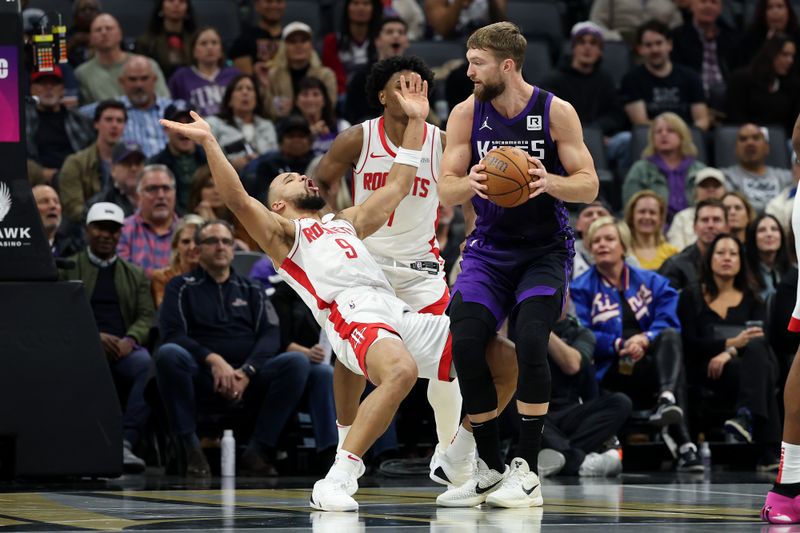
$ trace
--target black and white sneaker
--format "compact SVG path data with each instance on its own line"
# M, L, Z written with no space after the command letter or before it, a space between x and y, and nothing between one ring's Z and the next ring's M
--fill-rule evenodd
M479 458L476 460L477 465L472 476L467 482L460 486L448 490L437 497L437 505L445 507L473 507L482 504L492 492L500 488L502 482L507 476L509 472L508 466L503 473L501 473L489 468L484 461Z
M677 464L677 472L699 473L703 473L705 469L697 453L696 447L692 444L687 450L679 454Z
M521 458L514 458L511 462L510 471L503 481L499 489L491 493L486 499L487 504L494 507L513 508L538 507L543 505L540 480L536 473L531 471L527 462Z
M661 397L658 402L656 409L649 417L649 422L654 425L659 427L668 426L680 423L683 418L683 410L672 400L665 397Z

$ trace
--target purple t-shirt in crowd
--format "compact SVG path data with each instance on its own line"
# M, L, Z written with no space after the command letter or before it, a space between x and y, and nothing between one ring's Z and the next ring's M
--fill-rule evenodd
M194 66L180 67L169 79L168 87L174 99L181 99L189 103L201 116L208 117L218 113L227 85L240 73L238 69L231 67L223 67L217 74L214 80L210 81L199 74Z

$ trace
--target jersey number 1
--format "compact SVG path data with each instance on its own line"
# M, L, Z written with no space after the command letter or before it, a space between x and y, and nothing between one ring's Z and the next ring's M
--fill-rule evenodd
M357 253L353 246L344 239L338 238L334 240L341 248L345 250L345 256L350 259L353 259L358 257Z

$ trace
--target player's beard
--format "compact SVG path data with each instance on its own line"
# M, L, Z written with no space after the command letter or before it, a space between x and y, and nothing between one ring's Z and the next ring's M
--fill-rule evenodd
M317 211L321 209L326 205L326 201L322 197L318 196L311 195L307 195L299 198L295 201L295 206L298 210L309 211Z
M484 103L492 100L499 96L504 92L506 87L504 81L500 81L496 83L487 83L485 82L474 88L474 95L479 101Z

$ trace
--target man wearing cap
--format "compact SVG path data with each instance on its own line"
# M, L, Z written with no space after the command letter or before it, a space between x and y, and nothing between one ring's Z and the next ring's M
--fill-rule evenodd
M296 172L300 174L305 174L314 156L312 149L313 140L308 122L300 115L293 114L279 123L279 151L266 153L248 164L242 172L244 186L253 197L265 201L269 185L274 177L287 172Z
M102 102L95 108L93 124L97 134L96 142L86 148L67 157L59 173L59 188L65 217L73 224L81 224L85 212L87 200L101 191L106 184L110 182L110 171L112 160L112 149L121 139L127 118L127 113L123 104L115 100L107 100Z
M711 199L721 200L726 191L726 180L724 174L718 169L711 167L704 167L697 172L694 178L694 188L695 204L704 200ZM681 250L693 244L697 238L694 230L695 206L691 205L675 214L666 236L669 243Z
M89 199L88 204L90 206L98 202L108 202L113 203L121 207L126 217L133 215L138 205L137 178L144 165L145 156L141 148L138 144L130 142L121 142L115 146L112 151L111 182L105 186L101 192Z
M336 77L333 71L323 65L313 46L311 29L307 24L295 21L285 26L282 32L284 47L278 51L274 59L274 66L270 69L268 78L269 82L262 92L265 99L264 106L271 117L279 117L286 116L290 111L294 102L294 98L298 91L298 84L302 78L307 76L319 78L326 86L331 106L335 109L337 102L337 84Z
M167 166L172 172L176 179L176 208L178 212L184 213L186 209L194 175L198 168L206 164L206 157L202 148L190 139L174 131L166 130L167 144L163 149L148 160L148 164L161 164ZM189 123L193 121L189 114L191 108L174 103L167 107L164 113L165 119L183 123Z
M144 391L151 364L150 354L142 345L148 341L149 332L154 316L154 310L149 281L140 268L117 256L116 251L124 218L121 208L114 204L101 202L93 205L87 214L86 232L88 248L70 258L76 265L74 269L60 271L61 280L82 281L91 306L100 336L100 343L115 377L124 381L130 386L123 419L123 464L126 472L136 473L144 470L145 462L131 452L142 434L149 415L149 408L144 398Z
M61 69L57 64L51 72L34 72L31 76L30 91L36 102L26 101L25 111L26 115L27 155L42 166L46 181L50 182L69 155L85 148L93 142L94 136L90 121L79 113L62 105L64 94L64 81Z

